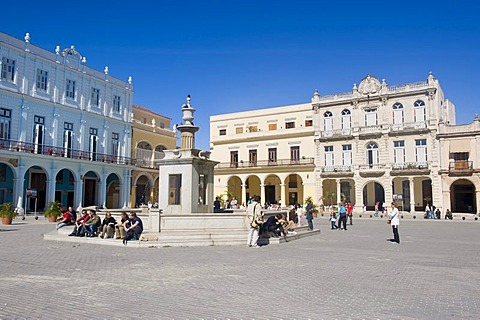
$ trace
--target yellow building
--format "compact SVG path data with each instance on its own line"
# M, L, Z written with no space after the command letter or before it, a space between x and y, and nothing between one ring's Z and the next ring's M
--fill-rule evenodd
M136 159L136 169L132 171L131 202L131 206L134 207L150 202L153 204L158 201L159 172L158 167L155 163L155 159L162 159L164 156L163 149L176 149L176 132L170 128L171 122L170 118L160 115L141 106L133 106L132 129L132 158Z

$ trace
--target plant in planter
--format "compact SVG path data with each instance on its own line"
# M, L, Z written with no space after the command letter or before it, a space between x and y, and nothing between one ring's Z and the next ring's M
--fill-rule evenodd
M45 211L44 216L47 217L49 222L55 222L58 217L62 215L61 209L60 207L60 203L55 201L56 202L51 202L48 204L48 208Z
M13 219L16 215L16 213L13 207L13 204L8 202L9 203L4 203L1 205L0 206L0 215L2 218L2 223L5 224L12 224L12 221Z

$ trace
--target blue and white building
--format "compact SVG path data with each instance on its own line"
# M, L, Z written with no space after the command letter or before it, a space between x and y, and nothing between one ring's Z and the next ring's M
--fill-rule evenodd
M93 205L115 208L129 206L131 171L133 167L130 157L131 151L131 119L133 100L133 91L131 77L126 82L110 76L107 66L102 72L88 67L86 57L81 55L74 46L63 49L59 46L50 51L31 45L28 32L22 40L0 32L0 203L9 202L28 211L43 210L49 202L57 200L64 206L83 207Z

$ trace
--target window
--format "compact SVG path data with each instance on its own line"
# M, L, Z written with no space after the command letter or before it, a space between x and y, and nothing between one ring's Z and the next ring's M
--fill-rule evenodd
M328 111L324 113L324 131L329 132L331 132L333 129L333 116L332 112Z
M350 144L348 145L342 145L342 164L345 166L351 166L352 164L352 145Z
M114 132L112 134L112 144L111 155L117 157L119 153L119 134Z
M394 163L397 165L405 162L405 146L404 141L394 141Z
M270 164L276 163L277 161L277 148L269 148L268 151L268 160Z
M121 109L121 97L117 95L114 95L113 104L113 111L117 113L120 113Z
M248 128L247 126L248 132L256 132L258 131L258 127L253 125L252 126L248 126Z
M64 123L64 139L63 143L64 153L64 157L69 157L70 159L73 146L73 123L65 122Z
M257 150L255 149L250 149L249 152L249 162L251 166L256 166L257 164Z
M94 106L98 107L100 104L100 89L95 88L91 88L91 105Z
M376 126L377 124L377 109L366 109L365 112L365 126Z
M375 143L371 143L367 145L367 163L371 168L375 165L378 164L378 160L379 156L378 151L378 145Z
M424 101L420 100L416 100L414 104L414 122L418 123L421 122L425 122L426 120L425 104Z
M179 205L181 202L181 187L182 175L180 174L173 174L169 175L169 199L168 204L171 205Z
M350 110L346 109L344 109L341 114L342 116L342 134L350 134L351 124L351 114Z
M97 160L98 136L97 137L98 129L96 128L90 128L89 132L90 134L90 141L89 145L90 159L91 161L95 161Z
M42 153L43 149L44 140L45 126L44 128L45 122L45 118L40 116L34 116L33 140L34 147L33 152L36 153Z
M271 131L273 130L277 130L277 124L275 123L270 124L268 126L268 130Z
M313 126L313 120L305 120L305 127L309 127Z
M15 72L15 60L10 59L3 56L2 61L1 78L4 80L11 82L14 82Z
M286 129L290 129L295 128L295 122L291 121L292 122L287 122L285 123L285 127Z
M404 120L403 106L402 104L397 102L392 106L393 112L393 124L397 126L403 124Z
M67 79L66 82L66 94L65 92L66 98L68 98L74 100L75 100L75 88L76 82L73 80Z
M415 139L416 149L416 159L417 163L426 162L428 161L427 150L427 143L426 139L417 139L416 141Z
M219 135L222 136L226 135L226 129L220 129L219 131Z
M450 159L453 159L455 161L468 161L469 159L469 152L456 152L454 153L450 153Z
M160 122L160 128L163 129L165 128L165 123L164 122Z
M238 166L238 151L231 151L230 154L230 167L235 168L239 167Z
M290 148L290 160L293 162L298 162L300 159L300 146L293 146L291 147Z
M325 153L325 165L326 167L330 167L329 169L333 170L334 160L333 146L326 146L324 147Z
M241 127L236 127L236 134L240 134L243 133L243 128Z
M0 139L5 140L10 140L11 114L11 110L3 108L0 108Z
M37 75L36 88L41 91L47 91L48 77L48 72L44 70L38 69L37 70Z

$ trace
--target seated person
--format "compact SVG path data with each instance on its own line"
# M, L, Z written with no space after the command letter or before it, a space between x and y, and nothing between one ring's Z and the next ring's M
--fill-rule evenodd
M126 245L129 240L139 240L141 235L143 231L143 224L142 220L138 217L137 216L135 212L131 212L129 216L129 225L127 228L125 224L125 228L126 234L123 240L123 244Z
M82 210L82 214L80 218L79 218L75 221L75 225L73 230L72 233L69 234L69 236L78 236L83 237L85 233L84 226L84 225L88 220L90 217L86 210Z
M120 239L125 237L126 234L125 229L125 225L126 223L129 224L129 222L127 214L124 212L122 212L121 215L121 221L116 223L115 228L116 239Z
M265 223L263 225L263 231L269 232L273 233L275 237L283 236L286 240L286 236L284 228L282 224L283 216L281 213L277 213L274 215L269 217Z
M449 219L452 220L453 218L453 216L450 210L448 209L447 208L445 215L445 219Z
M94 237L96 234L98 227L101 226L101 221L100 217L96 214L95 210L90 210L90 219L84 224L85 230L87 237Z
M101 226L101 229L100 238L113 238L115 229L116 221L112 216L110 212L105 213L105 217Z
M58 225L57 223L56 228L57 230L65 226L70 225L73 223L74 219L72 215L71 215L69 211L65 211L62 216L62 217L57 218Z
M295 221L291 220L287 221L282 215L282 219L280 221L282 225L284 230L286 230L288 234L296 234L296 232L294 230L296 226L296 225Z

